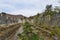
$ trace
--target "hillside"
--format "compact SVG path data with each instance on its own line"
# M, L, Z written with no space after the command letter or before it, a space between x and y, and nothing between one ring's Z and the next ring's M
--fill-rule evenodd
M19 23L17 22L22 21L26 18L28 18L22 15L14 15L3 12L1 13L0 14L0 24L4 24L15 23Z
M29 40L29 39L31 40L60 40L60 9L58 8L58 10L55 10L55 9L57 9L57 8L54 8L54 10L52 10L52 5L48 5L46 6L46 10L44 12L36 14L38 15L32 16L28 18L28 20L27 21L28 23L25 23L25 25L23 26L24 27L24 32L22 34L19 34L18 36L21 37L20 39L22 38L22 40L24 39L24 40L26 39L26 40ZM32 38L32 39L29 38ZM59 11L57 12L57 11ZM24 36L24 35L26 35ZM35 35L33 36L33 35ZM25 38L25 39L24 39Z

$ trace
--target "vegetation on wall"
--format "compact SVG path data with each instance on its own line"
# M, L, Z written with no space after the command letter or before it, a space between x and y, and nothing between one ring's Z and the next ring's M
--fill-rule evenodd
M22 40L47 40L45 39L50 40L59 40L60 36L60 27L58 26L56 25L58 24L54 24L54 26L52 21L54 21L54 23L59 20L55 19L57 20L53 20L53 18L54 18L56 14L60 13L60 9L57 7L56 6L53 10L52 5L48 5L47 4L46 9L43 13L42 11L42 14L40 14L38 13L35 17L34 15L33 22L34 20L33 25L28 22L25 22L23 26L23 32L20 34L19 32L18 37ZM58 19L59 19L59 18L58 17Z

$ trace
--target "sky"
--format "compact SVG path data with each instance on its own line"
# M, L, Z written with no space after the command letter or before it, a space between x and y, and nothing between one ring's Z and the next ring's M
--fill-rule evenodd
M9 14L18 15L23 15L29 17L30 16L37 15L35 14L40 13L44 11L46 6L46 5L51 4L54 6L52 7L56 6L60 6L60 3L58 3L58 0L0 0L0 12L5 12Z

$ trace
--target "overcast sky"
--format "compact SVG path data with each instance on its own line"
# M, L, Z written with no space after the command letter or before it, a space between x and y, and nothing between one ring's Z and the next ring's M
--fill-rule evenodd
M31 16L37 14L39 12L45 11L44 10L46 5L48 4L52 4L54 6L59 6L60 4L59 5L58 0L0 0L0 12L6 12L7 13L16 15L17 14L21 14L25 16Z

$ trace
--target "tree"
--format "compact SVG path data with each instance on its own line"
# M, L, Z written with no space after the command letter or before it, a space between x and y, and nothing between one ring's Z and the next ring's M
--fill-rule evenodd
M43 15L48 15L52 16L53 15L52 6L53 5L47 5L46 7L45 14Z
M22 34L18 34L19 38L22 40L39 40L39 39L38 35L32 32L31 24L27 23L29 22L24 22L26 23L23 25L23 30L24 30Z
M46 8L46 10L51 11L52 9L52 5L47 5Z
M55 6L54 10L56 13L60 13L60 8L57 6Z

